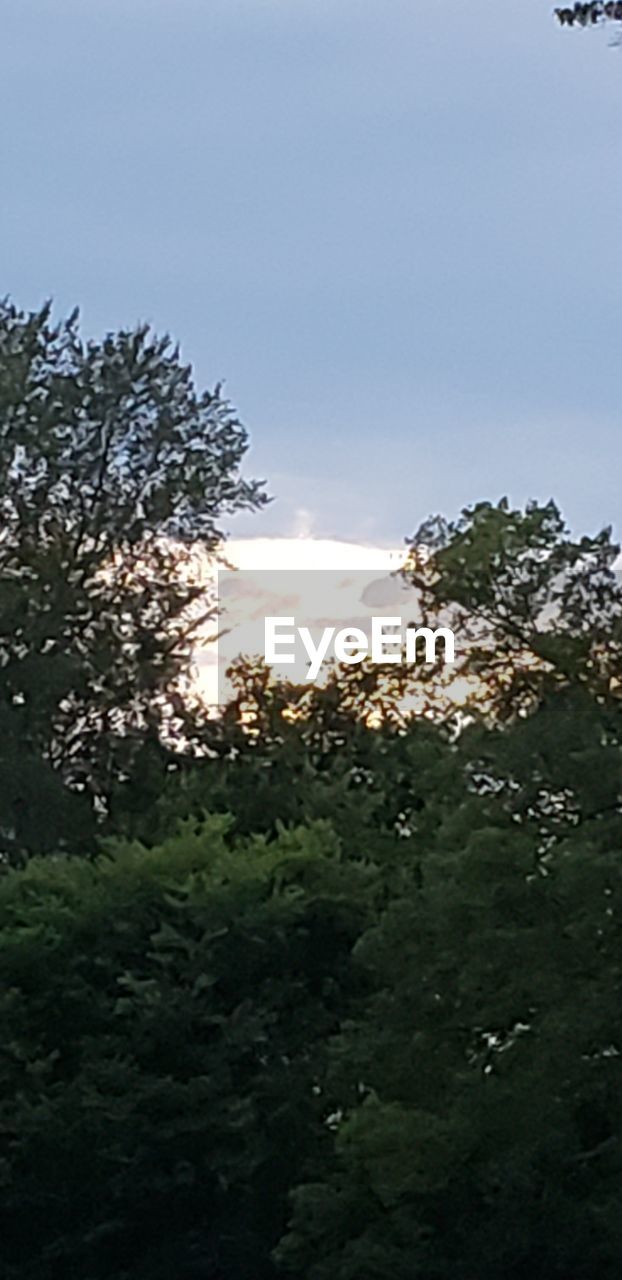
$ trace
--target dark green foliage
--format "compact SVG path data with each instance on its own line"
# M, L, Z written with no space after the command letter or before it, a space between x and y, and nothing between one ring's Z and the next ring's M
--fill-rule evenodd
M493 1280L508 1277L617 1277L622 1259L619 1194L622 1165L622 1117L619 1062L622 1051L622 724L619 589L609 568L616 552L606 535L572 544L553 506L513 513L504 502L495 508L483 503L446 531L419 578L432 606L464 605L478 624L466 663L485 689L483 725L476 720L462 735L455 763L470 780L470 792L452 809L441 811L421 857L353 953L367 992L358 1012L333 1041L327 1081L341 1118L336 1130L334 1164L322 1180L310 1180L295 1193L293 1226L276 1254L284 1267L309 1280L367 1280L412 1277Z
M274 1273L269 1254L285 1225L286 1195L303 1160L317 1161L326 1142L320 1121L324 1104L314 1091L326 1040L336 1029L350 996L350 949L370 915L376 877L372 866L345 864L334 836L324 827L283 835L269 845L260 839L228 847L225 818L185 826L176 838L150 852L138 845L116 848L112 857L36 860L0 880L0 959L4 988L2 997L0 1246L6 1280L65 1280L69 1277L114 1280L269 1277Z
M312 1182L296 1193L293 1229L278 1255L307 1280L365 1280L413 1275L500 1280L500 1276L617 1276L622 1254L618 1200L622 1158L622 1113L619 1080L622 1039L622 864L622 821L579 825L559 843L554 856L537 855L532 831L488 801L474 799L444 822L411 890L394 899L354 952L367 982L375 990L334 1043L330 1085L344 1112L336 1139L336 1165L322 1182Z
M48 308L27 316L5 301L0 308L0 853L16 858L25 851L82 846L97 811L105 813L116 786L141 764L142 754L160 754L160 779L164 776L166 754L160 746L163 729L175 727L184 713L176 695L187 666L191 626L204 602L204 585L193 546L212 553L221 540L220 519L228 513L263 501L257 486L240 478L239 466L247 446L247 436L218 390L197 394L190 373L167 338L158 339L146 327L83 344L75 316L55 327Z
M349 668L336 670L326 686L292 686L274 681L265 667L242 664L237 671L238 694L219 723L210 726L210 758L173 772L149 815L139 814L134 825L128 815L121 817L130 832L152 841L171 831L180 813L198 815L203 811L231 813L235 832L274 834L280 824L328 818L346 848L356 855L374 832L377 856L381 845L396 858L405 856L401 843L416 829L421 839L427 826L434 826L436 809L462 786L449 735L443 728L424 720L408 723L395 705L396 688L381 688L384 675L392 676L396 670ZM385 717L372 729L365 718L382 705Z
M145 840L117 842L105 857L36 859L0 878L0 970L3 978L0 1131L0 1255L7 1280L373 1280L615 1280L622 1265L620 1182L622 1174L622 603L610 535L571 539L553 503L516 512L504 502L470 509L452 526L437 521L415 539L407 572L417 581L430 620L444 610L457 620L459 669L471 692L457 714L433 670L417 675L430 716L408 721L394 701L402 689L387 672L351 668L321 690L274 684L259 667L239 670L239 697L210 735L210 756L175 769L161 788L157 742L148 745L127 789L113 794L112 814L124 830ZM140 790L154 801L147 814Z

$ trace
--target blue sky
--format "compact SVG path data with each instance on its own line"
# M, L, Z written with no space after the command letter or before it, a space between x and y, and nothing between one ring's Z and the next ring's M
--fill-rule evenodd
M609 521L622 533L620 321L622 314L622 50L609 49L606 31L560 31L543 0L221 0L0 0L1 289L27 308L52 295L60 313L80 303L87 334L147 320L178 338L202 385L222 378L253 438L248 470L267 477L275 501L264 515L236 522L235 532L265 535L298 532L390 543L402 540L432 510L450 514L479 497L557 498L574 529L591 530Z

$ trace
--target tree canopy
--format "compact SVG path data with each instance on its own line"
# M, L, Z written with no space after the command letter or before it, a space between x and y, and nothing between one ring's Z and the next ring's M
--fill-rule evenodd
M439 714L429 674L422 671L425 714L405 716L380 671L345 668L322 690L278 684L254 664L238 671L238 695L219 724L210 754L171 774L151 810L119 811L119 832L97 856L42 855L0 876L0 966L3 974L0 1130L0 1253L8 1280L169 1280L413 1280L552 1280L618 1280L622 1256L618 1189L622 1141L619 1077L622 1048L622 745L621 594L611 533L573 539L553 503L514 510L504 502L470 507L456 522L437 521L416 535L405 572L418 583L426 611L453 610L464 628L463 673L472 683L458 715Z
M580 2L570 6L557 7L554 11L556 18L561 25L571 27L576 26L585 27L598 25L603 22L614 21L618 22L622 21L622 3L618 0L588 0L587 4Z
M205 606L205 582L197 556L214 553L222 541L222 518L241 509L256 509L265 500L260 486L239 474L248 436L219 390L197 392L190 369L170 341L143 327L84 342L79 335L77 313L55 325L49 307L28 315L6 301L0 307L0 852L10 855L76 844L90 837L98 810L105 813L114 790L142 756L147 770L160 752L164 733L184 711L177 695L189 661L191 631L198 609Z

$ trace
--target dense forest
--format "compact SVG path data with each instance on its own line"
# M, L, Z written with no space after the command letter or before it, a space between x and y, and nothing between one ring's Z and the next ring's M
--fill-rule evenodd
M265 486L242 476L248 437L219 388L200 394L173 344L143 328L84 343L76 316L55 325L49 308L27 315L6 301L0 310L0 1081L0 1254L5 1280L523 1280L617 1280L622 1262L622 1089L622 596L610 530L575 538L555 505L479 502L452 521L433 521L410 537L406 569L430 615L448 609L461 619L463 697L457 703L442 671L417 667L418 714L406 714L396 667L336 668L325 687L284 685L257 661L238 664L235 696L219 718L207 718L191 687L192 633L207 606L194 552L217 554L229 516L264 505Z

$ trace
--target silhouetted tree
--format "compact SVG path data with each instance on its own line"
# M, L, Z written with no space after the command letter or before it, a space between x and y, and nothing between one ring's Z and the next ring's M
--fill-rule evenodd
M105 811L112 789L131 771L143 750L156 758L164 730L172 730L183 707L175 695L187 664L192 627L204 601L204 581L196 555L213 553L221 542L221 517L243 508L256 508L264 501L260 486L239 476L248 437L218 389L201 393L167 337L156 338L146 326L84 343L79 336L76 313L60 324L52 324L49 306L27 315L6 301L0 307L0 853L10 854L83 843L97 809Z
M587 3L575 3L574 5L555 8L554 13L561 25L570 27L577 26L583 27L594 26L603 22L614 21L618 22L622 21L622 3L618 0L591 0Z

